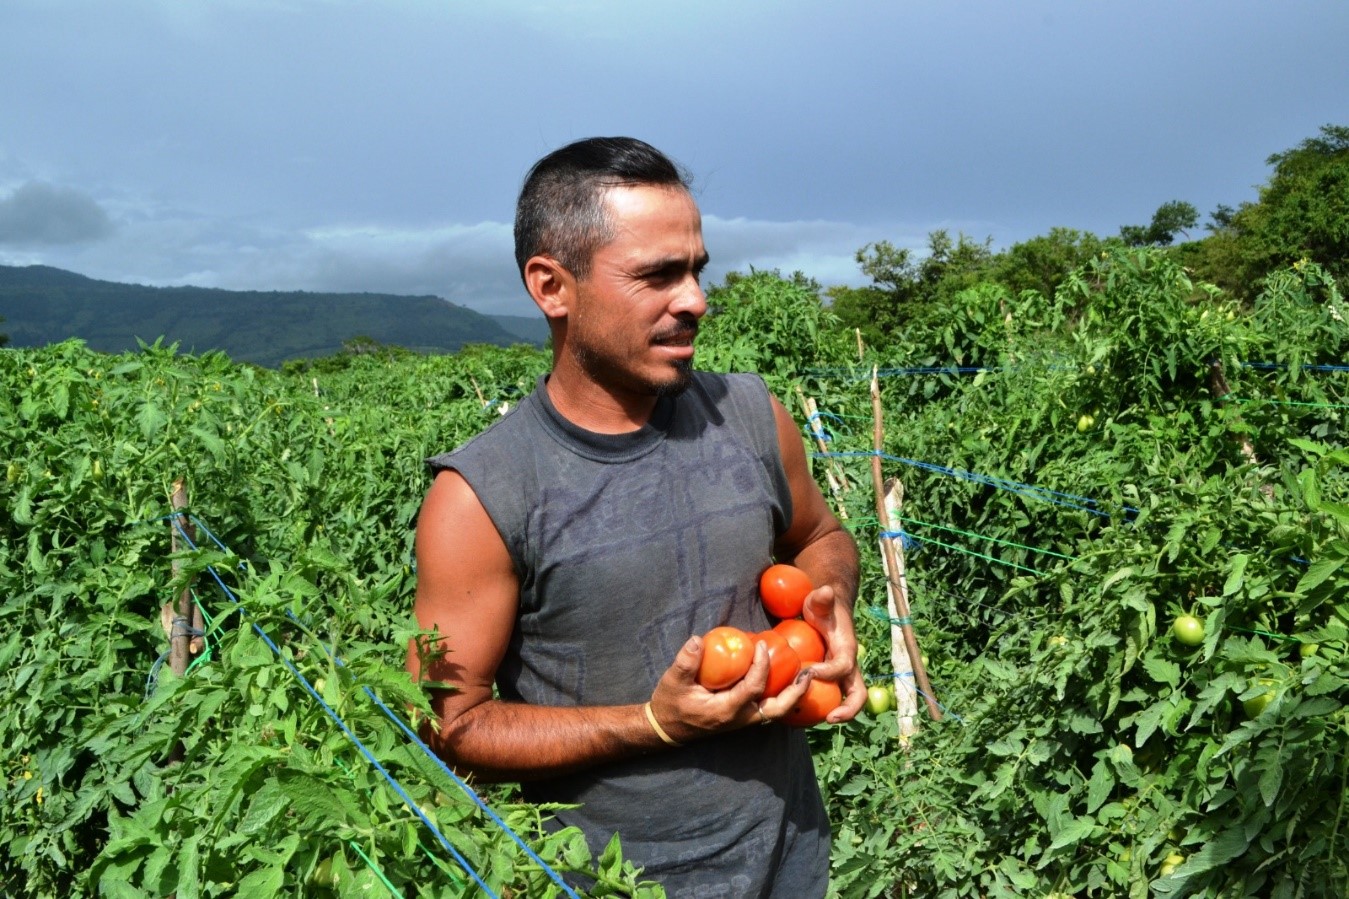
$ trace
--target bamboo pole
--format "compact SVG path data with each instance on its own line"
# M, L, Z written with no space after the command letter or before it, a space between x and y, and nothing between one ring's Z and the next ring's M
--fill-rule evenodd
M180 675L185 673L194 651L200 652L202 639L193 637L202 631L201 611L196 609L192 599L190 585L184 585L175 602L166 605L162 613L167 612L170 644L169 666L174 673ZM176 556L185 548L183 534L188 542L193 539L194 529L183 512L188 506L185 482L180 478L173 483L172 502L174 517L170 522L171 550L175 556L170 564L175 581L182 569L182 562Z
M799 401L806 415L808 424L820 453L825 454L825 478L834 499L839 519L849 518L843 494L852 488L836 458L828 457L828 446L821 428L818 424L818 410L814 399L806 396L799 385L796 388Z
M898 737L901 747L907 749L913 734L917 731L918 693L912 664L899 622L900 618L898 593L908 596L902 541L895 555L899 564L899 572L892 572L885 548L886 536L878 539L883 566L886 574L887 609L890 620L892 678L895 690ZM885 489L885 504L891 521L898 518L903 503L903 485L896 479L887 479Z
M874 367L871 384L874 430L874 452L872 456L872 470L877 512L880 523L882 555L885 565L888 587L893 589L894 608L891 612L893 630L897 620L917 688L924 696L930 719L940 721L943 716L932 691L910 619L911 613L900 555L895 540L887 535L892 533L891 518L885 499L886 492L881 467L881 454L883 450L883 420L877 371Z

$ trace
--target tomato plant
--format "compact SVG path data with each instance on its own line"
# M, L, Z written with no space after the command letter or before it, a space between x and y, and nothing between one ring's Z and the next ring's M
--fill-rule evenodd
M839 684L813 677L804 694L782 720L789 725L800 727L809 727L823 722L829 713L842 703L842 692Z
M813 589L812 581L806 573L793 565L780 563L769 566L761 575L759 585L761 599L765 608L769 614L778 619L791 619L800 615L806 598Z
M724 689L738 682L753 664L755 640L750 635L740 629L728 626L719 626L708 631L703 637L703 653L698 675L698 682L708 690Z
M826 645L823 637L814 627L803 620L794 618L781 621L772 629L783 635L796 653L803 666L823 661L826 654Z
M795 679L801 668L800 658L782 633L770 629L754 635L754 640L765 644L768 653L769 669L768 682L764 692L764 697L775 697Z

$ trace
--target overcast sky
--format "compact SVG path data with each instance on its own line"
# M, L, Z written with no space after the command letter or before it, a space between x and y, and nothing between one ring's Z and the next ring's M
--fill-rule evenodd
M0 0L0 264L50 264L98 278L151 284L435 294L487 313L536 314L513 270L510 223L520 180L537 157L580 136L627 134L651 141L694 172L714 282L729 270L798 269L826 284L863 282L852 256L861 245L883 239L919 249L937 227L1006 246L1060 226L1114 235L1122 224L1146 224L1161 202L1186 199L1203 212L1253 199L1270 172L1264 160L1333 124L1349 125L1349 2L938 0L686 0L663 2L577 0Z

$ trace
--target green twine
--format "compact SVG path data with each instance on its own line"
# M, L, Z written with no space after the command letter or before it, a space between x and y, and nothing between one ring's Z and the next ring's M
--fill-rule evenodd
M348 843L356 853L365 861L369 868L392 895L400 899L404 899L403 895L387 878L382 871L366 853L353 840Z
M1228 395L1219 399L1240 403L1264 403L1304 407L1332 409L1349 409L1349 404L1308 402L1266 399L1242 398Z
M1010 541L909 518L902 518L901 521L950 532L960 535L1022 549L1032 552L1054 556L1069 561L1077 561L1075 557ZM1045 573L1034 568L1001 559L929 538L916 536L912 539L949 549L999 564L1007 565L1042 577ZM847 528L854 529L869 525L879 526L879 519L874 516L849 519L843 523Z
M887 621L893 626L911 626L914 620L911 616L895 617L891 617L887 610L875 605L867 606L867 610L873 617L883 621Z
M1300 643L1301 642L1297 637L1255 629L1251 629L1238 627L1231 627L1227 628L1234 631L1254 634L1281 641Z
M989 536L910 518L901 518L902 521L977 539L984 540L1007 546L1023 549L1036 553L1050 555L1069 561L1076 561L1075 557L1049 550L1038 548L1008 540ZM926 539L918 537L919 541Z
M1040 576L1045 576L1045 573L1037 569L1017 563L997 558L987 554L981 553L958 546L927 538L921 538L923 542L938 546L994 563L1008 566Z

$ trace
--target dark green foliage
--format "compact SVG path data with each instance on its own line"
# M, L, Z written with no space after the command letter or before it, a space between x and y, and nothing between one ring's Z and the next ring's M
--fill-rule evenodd
M1198 211L1192 204L1182 201L1170 201L1163 204L1155 211L1151 221L1147 226L1128 225L1121 227L1121 238L1128 246L1167 246L1173 243L1177 234L1184 234L1198 223Z
M896 336L913 322L940 318L956 294L986 278L995 260L987 242L977 243L962 233L954 242L945 230L930 233L927 254L919 261L908 248L897 248L886 240L870 244L858 251L856 258L864 274L872 279L872 285L861 288L834 287L828 291L832 309L845 327L858 329L867 342L883 342Z
M1317 137L1309 138L1290 150L1271 155L1267 161L1274 169L1256 201L1242 203L1235 209L1223 206L1214 213L1211 236L1184 248L1186 262L1202 275L1248 303L1257 295L1264 277L1301 259L1316 263L1342 282L1349 273L1349 126L1325 125Z
M1349 329L1334 317L1344 303L1325 274L1309 264L1272 280L1253 317L1189 277L1163 251L1114 249L1071 275L1050 300L1030 291L1015 299L989 284L961 295L947 328L912 334L905 345L872 349L882 370L925 364L938 346L987 368L982 373L883 380L887 454L944 466L941 472L887 461L885 469L905 482L905 530L915 538L906 568L937 696L951 712L943 723L924 722L908 753L898 750L893 712L843 731L815 733L835 822L835 887L844 896L1340 896L1349 882L1343 821L1349 808L1349 450L1342 421L1349 396L1341 373L1312 374L1297 366L1342 352ZM857 390L837 400L833 448L861 452L869 446L865 399ZM859 615L872 678L885 677L889 636L882 621ZM1207 619L1205 644L1191 651L1169 637L1170 622L1184 611ZM883 605L881 577L871 552L860 604ZM1256 718L1244 712L1242 701L1269 691L1275 698ZM1252 369L1241 363L1265 352L1288 368ZM849 502L855 522L867 517L871 498L862 491ZM857 482L867 483L863 459L843 463ZM874 524L857 526L862 547L875 546ZM1229 392L1214 392L1213 363L1224 373ZM1312 642L1319 651L1303 659L1298 647Z
M548 895L546 876L439 771L427 763L368 696L367 689L400 713L427 705L402 668L411 630L411 523L427 483L421 460L485 428L547 368L546 356L528 348L475 348L460 358L377 353L354 355L339 372L284 374L231 364L224 355L180 356L160 346L113 357L68 344L0 354L0 614L7 625L0 646L0 672L9 698L0 714L7 796L0 818L0 892L8 896L371 895L379 871L406 896L461 896L469 892L466 875L303 687L286 662L306 678L499 894ZM491 791L492 806L559 870L592 871L620 895L643 894L617 849L593 861L576 831L538 840L540 810L512 803L507 792ZM189 580L208 613L210 656L179 678L159 664L166 645L159 609ZM202 551L184 554L182 576L171 576L167 521L172 480L185 478L192 510L230 550L225 553L198 531ZM319 888L319 867L335 873L334 889ZM252 629L256 624L276 643L283 663ZM236 609L210 573L220 576L242 605Z

